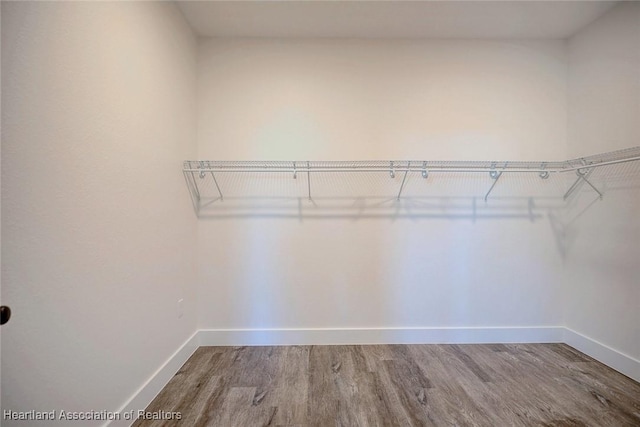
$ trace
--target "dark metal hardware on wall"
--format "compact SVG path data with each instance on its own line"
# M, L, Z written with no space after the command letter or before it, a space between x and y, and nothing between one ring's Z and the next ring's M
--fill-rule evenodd
M8 322L11 316L11 309L7 306L0 306L0 325L3 325Z

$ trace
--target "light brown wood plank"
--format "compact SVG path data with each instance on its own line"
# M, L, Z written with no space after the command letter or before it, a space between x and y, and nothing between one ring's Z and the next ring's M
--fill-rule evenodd
M178 411L183 415L180 421L138 420L134 426L350 426L527 426L572 427L640 426L640 384L564 344L489 344L485 345L401 345L333 346L233 347L203 347L199 348L148 407L148 411Z

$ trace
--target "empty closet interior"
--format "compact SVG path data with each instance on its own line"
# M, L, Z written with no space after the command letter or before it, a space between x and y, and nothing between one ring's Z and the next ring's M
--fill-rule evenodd
M120 411L145 407L198 346L402 343L566 343L637 381L640 377L640 3L623 1L559 2L2 2L2 305L11 306L12 318L1 330L2 408L18 411L63 409Z

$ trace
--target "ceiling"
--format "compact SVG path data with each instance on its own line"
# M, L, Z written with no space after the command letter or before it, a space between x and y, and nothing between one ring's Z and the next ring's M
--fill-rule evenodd
M618 2L612 1L382 1L360 0L356 1L179 1L178 5L198 35L204 37L243 37L302 38L306 37L321 38L473 38L484 39L507 38L567 38L602 15Z

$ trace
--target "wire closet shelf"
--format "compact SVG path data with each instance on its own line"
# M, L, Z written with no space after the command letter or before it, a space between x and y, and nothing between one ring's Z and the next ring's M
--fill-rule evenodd
M221 200L223 200L223 193L216 177L217 174L246 173L290 174L294 178L302 174L306 177L309 185L309 199L311 199L311 189L310 184L312 174L377 172L389 174L393 179L398 173L402 178L402 183L397 194L397 199L401 197L404 184L408 174L420 174L425 180L433 173L486 173L494 181L484 196L485 202L496 184L503 174L516 173L536 174L543 180L555 174L575 173L577 178L564 195L565 200L579 184L586 183L602 197L602 192L589 181L589 175L596 169L640 160L640 146L631 148L563 161L449 161L403 160L349 161L228 161L190 160L184 162L183 171L188 186L192 188L197 199L199 193L197 178L212 177Z

